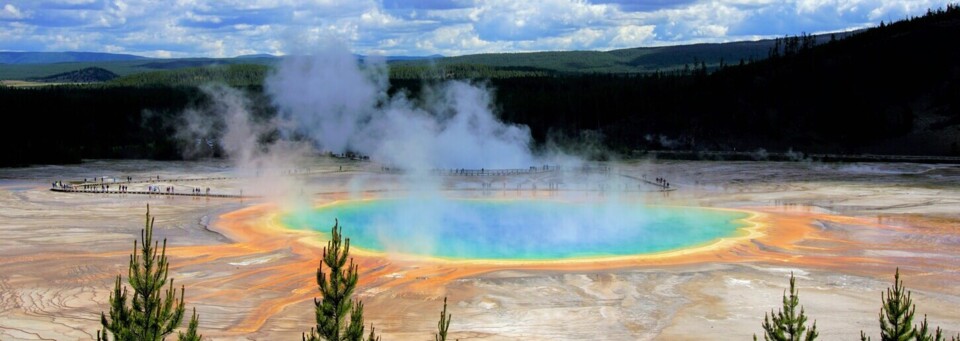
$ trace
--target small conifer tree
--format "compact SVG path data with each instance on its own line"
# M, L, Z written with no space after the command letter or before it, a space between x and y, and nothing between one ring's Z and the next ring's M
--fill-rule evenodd
M380 341L380 336L378 336L375 332L375 328L371 323L371 330L369 336L368 335L367 341Z
M435 341L446 341L447 334L451 320L453 314L447 314L447 299L445 296L443 309L440 314L440 319L438 323L438 332L435 336Z
M887 288L886 296L882 294L882 306L879 318L881 329L881 341L906 341L912 339L918 341L944 341L942 330L938 326L932 333L928 326L926 314L919 326L912 324L916 305L912 303L911 292L906 290L900 277L898 267L895 274L894 288ZM872 340L861 330L861 341L867 341ZM960 335L958 335L953 341L960 341Z
M98 340L110 340L109 335L113 334L113 341L159 341L171 333L181 324L185 310L183 298L184 288L181 287L179 298L173 284L173 279L168 279L169 264L166 255L166 238L161 246L152 239L154 222L147 207L145 228L141 232L141 243L134 242L134 250L130 257L128 275L128 281L133 290L133 295L128 301L128 290L122 284L121 275L117 276L114 292L111 294L109 319L105 313L101 313L101 322L103 329L97 333ZM200 340L196 333L197 317L195 311L186 335L196 336L192 340Z
M887 289L886 295L882 294L882 306L879 318L881 329L881 341L904 341L913 338L915 334L913 323L915 308L911 298L911 292L906 290L899 276L899 269L897 268L895 275L895 280L894 287Z
M818 335L816 328L816 321L808 329L804 324L808 321L802 306L798 315L795 309L799 303L798 293L795 287L795 276L791 272L789 296L784 292L782 310L775 314L772 310L769 316L765 314L764 321L762 325L764 332L764 340L769 341L798 341L802 340L811 341L815 340ZM756 334L753 340L757 340Z
M342 237L342 229L336 220L331 232L331 239L323 251L322 261L317 269L316 276L321 298L314 300L315 307L316 325L308 333L303 333L303 340L316 341L324 340L329 341L362 341L364 336L363 311L363 304L359 301L355 303L350 299L358 280L358 267L352 261L347 265L350 244L349 237L345 241ZM374 340L378 339L372 331L368 339ZM323 272L324 263L329 269L329 275ZM349 313L349 321L346 320Z
M915 341L944 341L942 333L942 329L938 327L934 330L932 334L928 327L927 318L925 314L921 325L913 327L916 331L915 337Z
M199 341L202 339L202 335L198 334L198 315L196 314L196 310L194 307L192 316L187 329L186 333L182 332L182 331L178 333L178 341Z

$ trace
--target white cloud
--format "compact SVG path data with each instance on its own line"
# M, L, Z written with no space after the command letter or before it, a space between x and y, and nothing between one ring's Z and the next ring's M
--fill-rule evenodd
M16 20L23 19L28 16L15 6L11 4L5 4L0 12L0 20Z
M722 37L726 36L728 29L726 26L709 24L694 29L693 34L694 36L703 37Z
M603 23L607 15L615 9L607 5L598 5L589 3L583 0L551 0L529 1L499 0L487 0L481 1L468 18L476 22L476 27L480 37L486 40L527 40L542 37L551 37L563 35L575 30Z
M78 50L124 52L156 56L232 56L242 54L308 52L320 37L334 37L352 46L356 53L398 55L458 54L579 49L596 50L697 42L715 42L850 29L921 14L927 9L945 6L946 0L693 0L675 3L634 6L627 0L467 0L457 2L455 6L426 2L398 9L385 8L383 0L181 0L164 1L144 0L77 0L4 2L0 1L0 50Z
M201 43L201 47L204 51L208 51L209 57L232 57L227 55L225 45L223 40L206 40Z
M104 48L104 52L113 53L124 53L127 51L123 47L115 45L105 45Z
M439 28L417 40L414 45L418 50L427 51L443 51L442 54L457 54L458 51L489 51L488 48L492 47L495 43L480 39L474 30L472 24L459 24L461 25L447 26Z
M398 19L386 14L378 8L374 7L365 12L360 15L360 20L365 26L374 27L387 27L398 24L402 22Z
M199 15L191 11L185 13L184 19L197 23L220 23L223 21L220 17L213 15Z
M616 34L610 42L612 47L632 47L641 46L648 42L655 37L654 30L655 26L651 25L637 26L639 25L629 25L616 28Z

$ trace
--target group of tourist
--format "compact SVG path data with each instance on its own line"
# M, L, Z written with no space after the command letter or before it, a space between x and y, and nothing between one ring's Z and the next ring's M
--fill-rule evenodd
M107 178L105 177L98 177L100 178L94 177L96 178L89 179L90 181L95 182L106 182ZM132 177L127 175L126 180L128 182L132 182ZM88 179L89 178L85 178L84 177L83 182L84 183L88 182ZM117 182L116 179L111 178L111 182ZM159 177L158 175L158 179L159 181Z
M96 191L103 193L108 192L110 189L110 185L102 184L100 185L92 187L90 186L85 186L84 189L88 190L92 188L95 192Z
M670 187L670 183L663 178L658 177L656 180L657 184L658 184L665 189L667 189Z
M192 190L192 194L194 194L198 195L203 193L201 189L202 188L195 188ZM207 186L205 194L208 195L210 194L210 188L208 187Z
M191 194L196 195L202 195L200 194L210 195L211 189L208 187L204 189L200 188L195 188L191 189ZM164 186L163 189L164 193L172 194L176 193L174 186ZM161 186L153 185L148 186L148 192L155 192L159 193L161 190Z
M161 186L155 185L151 185L149 186L148 187L148 191L151 192L155 192L159 193L161 190ZM172 193L176 192L174 186L165 186L164 188L163 186L163 191L167 193Z
M480 174L481 175L485 173L485 169L481 168L479 171L475 169L464 169L460 168L462 169L455 169L453 170L454 174L459 175L476 175Z
M85 191L91 191L106 192L110 191L110 185L106 184L94 185L88 185L84 184L81 188L73 185L66 184L61 181L56 181L52 183L52 187L56 189L67 190L76 190L79 188ZM126 192L129 186L122 185L118 185L117 188L119 192Z
M67 184L59 180L51 182L51 188L55 190L78 191L102 193L107 193L111 191L111 183L115 184L114 193L127 193L129 190L129 186L116 180L124 181L123 178L94 177L96 178L83 178L83 182L77 185ZM146 191L152 193L161 193L161 191L168 194L175 194L176 190L175 186L147 185ZM191 190L191 195L211 195L211 187L202 188L198 187ZM125 176L126 183L132 183L134 179L130 176ZM160 176L156 175L155 179L159 181ZM154 180L153 175L147 180ZM297 173L302 170L296 170Z

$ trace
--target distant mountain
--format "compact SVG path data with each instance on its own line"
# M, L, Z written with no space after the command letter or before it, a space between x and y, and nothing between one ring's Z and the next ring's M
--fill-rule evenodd
M0 63L5 64L42 64L72 62L91 62L114 61L145 60L150 58L127 54L119 54L92 52L0 52Z
M381 61L393 62L404 61L412 61L429 60L441 58L444 58L444 56L438 54L426 56L389 56L369 55L353 54L360 62L362 62L367 59L371 59Z
M407 60L399 59L391 60L395 65L414 66L483 65L497 68L524 69L532 69L562 73L648 73L681 69L686 66L695 67L702 63L712 69L719 67L721 63L728 65L737 64L742 60L746 62L766 59L770 50L776 45L776 40L767 40L666 46L658 47L643 47L605 51L559 51L516 53L497 53L479 54L448 57L427 57L429 61L415 59ZM844 38L858 32L843 32L813 36L817 43L824 43L832 39Z
M242 55L234 57L232 58L235 59L252 59L265 58L265 59L280 58L277 56L275 56L271 54L250 54L246 55Z
M118 75L102 68L96 67L83 68L84 69L57 74L45 77L30 79L32 81L51 83L80 83L103 82L112 80L118 77Z
M79 70L91 67L99 67L114 73L120 76L124 76L161 70L178 70L188 68L219 66L239 64L273 65L279 58L264 58L252 57L250 58L188 58L154 59L119 60L113 61L71 62L36 64L7 64L0 67L0 80L23 80L41 78L57 74Z
M388 62L393 61L401 61L422 60L431 60L443 58L445 56L437 54L433 55L425 56L387 56L386 59Z
M200 67L218 65L223 65L235 63L227 59L218 59L198 58L196 59L166 59L137 65L140 67L150 69L171 70L176 69Z
M558 74L598 73L635 74L680 70L686 67L694 68L702 64L712 71L719 68L721 63L728 65L736 65L742 60L746 62L765 59L775 44L775 40L761 40L713 44L702 44L635 48L606 51L555 51L547 52L482 54L447 57L440 55L418 56L386 56L377 58L388 62L391 66L391 77L404 79L423 78L495 78ZM0 80L24 80L79 70L90 67L99 67L121 76L126 76L147 72L239 64L251 64L271 66L286 57L267 54L243 55L231 58L147 58L129 55L83 52L0 52L0 63L7 63L0 70ZM844 38L857 32L847 32L814 36L818 43ZM354 55L361 61L370 56Z

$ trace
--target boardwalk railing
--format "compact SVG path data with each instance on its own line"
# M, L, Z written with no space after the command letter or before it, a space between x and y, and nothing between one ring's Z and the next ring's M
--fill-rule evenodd
M733 151L702 151L680 150L650 150L640 153L663 159L694 160L714 160L747 161L765 160L772 161L802 161L807 160L829 162L898 162L955 164L960 163L960 157L956 156L921 155L892 155L870 154L841 154L819 153L781 152Z
M74 193L97 194L124 194L147 195L178 196L203 197L224 198L258 198L258 196L227 194L217 194L174 192L167 192L163 191L159 192L155 191L126 191L110 190L88 189L83 189L63 187L56 187L49 190L56 192Z
M101 178L94 178L93 181L87 181L75 185L78 186L94 186L120 184L131 184L154 183L162 182L165 183L205 181L211 181L235 179L237 177L217 177L195 178L165 178L161 179L157 178L135 179L128 181L126 179L118 178L105 178L105 176L103 181L98 180Z
M675 187L671 187L661 183L656 182L643 178L621 173L620 176L634 180L651 185L657 187L661 191L673 191L677 189Z
M443 176L502 176L517 175L534 174L554 172L558 168L546 168L532 167L527 169L440 169L431 171L431 174Z
M439 176L501 176L526 175L563 172L596 173L610 173L610 167L606 166L586 166L571 168L566 168L555 165L546 165L539 167L520 168L512 169L435 169L429 171L429 174ZM380 172L391 174L400 174L407 173L407 170L389 167L382 167Z

